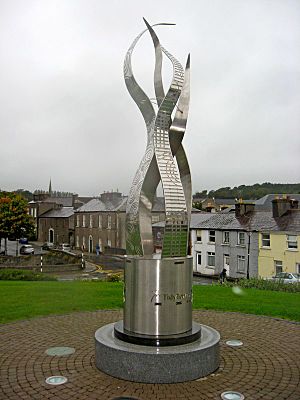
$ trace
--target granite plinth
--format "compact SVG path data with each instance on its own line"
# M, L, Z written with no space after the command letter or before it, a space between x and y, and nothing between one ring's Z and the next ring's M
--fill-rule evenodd
M150 383L172 383L183 382L200 378L208 375L216 370L219 366L219 346L220 336L218 332L212 328L201 324L201 338L191 343L175 346L158 347L152 346L143 346L122 341L115 337L114 332L114 323L104 326L98 329L95 334L96 356L96 367L109 375L122 379L135 382Z

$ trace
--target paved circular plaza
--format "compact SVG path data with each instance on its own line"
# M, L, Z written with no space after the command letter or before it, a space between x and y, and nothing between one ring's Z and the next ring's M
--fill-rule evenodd
M210 376L194 381L177 384L143 384L128 382L111 377L101 372L95 367L94 344L94 333L101 326L122 319L122 310L75 313L61 316L53 316L0 325L0 364L1 372L0 399L49 399L58 400L134 398L139 400L166 399L181 399L196 400L219 399L222 392L232 390L242 393L246 399L279 399L300 400L300 325L282 320L241 314L210 311L194 311L193 320L217 329L221 335L220 351L221 357L220 368ZM68 379L67 383L57 386L46 384L44 379L60 374ZM69 355L67 350L61 355L52 355L47 349L61 346L75 349ZM230 339L240 339L243 343L243 347L228 347L225 342Z

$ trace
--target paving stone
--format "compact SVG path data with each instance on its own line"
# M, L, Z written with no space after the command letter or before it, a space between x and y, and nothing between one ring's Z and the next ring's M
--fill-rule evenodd
M209 311L194 311L193 316L194 321L213 327L221 333L220 351L221 359L220 367L214 374L196 381L174 384L139 384L116 379L101 372L95 367L95 356L94 333L101 326L122 319L122 310L108 311L76 313L60 316L53 316L0 325L0 371L1 375L0 400L29 399L81 400L96 399L112 400L117 397L130 397L140 400L150 400L193 399L197 400L220 399L221 392L233 390L243 393L247 399L256 400L260 399L271 400L283 399L300 400L300 324L271 318L240 314ZM76 350L74 354L61 356L48 356L45 352L48 348L60 346L72 347ZM50 386L45 383L45 379L53 375L61 375L68 378L68 382L60 386ZM244 343L243 347L235 348L227 346L225 342L230 339L241 339Z

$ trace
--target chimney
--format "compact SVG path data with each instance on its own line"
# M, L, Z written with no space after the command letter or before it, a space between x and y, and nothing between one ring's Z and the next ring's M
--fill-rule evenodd
M236 217L239 217L244 215L250 212L254 211L255 207L255 203L246 203L241 200L239 200L239 202L235 204L235 213Z
M283 216L288 210L294 209L298 209L298 200L294 199L291 199L288 197L284 198L277 198L273 200L272 201L272 207L273 217L275 218Z

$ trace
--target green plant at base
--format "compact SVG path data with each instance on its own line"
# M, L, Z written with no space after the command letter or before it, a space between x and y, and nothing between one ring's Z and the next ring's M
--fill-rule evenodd
M121 279L120 275L116 274L109 274L111 275L107 275L107 277L106 281L109 282L120 282L121 280Z
M0 269L0 280L11 281L52 281L57 280L53 277L47 276L30 270L16 269L6 268L2 268L4 269Z
M300 283L286 284L279 280L278 281L272 280L267 280L260 278L253 278L247 279L243 278L233 282L225 280L224 284L218 283L214 284L218 286L231 287L238 286L242 288L246 288L250 289L253 288L257 289L266 290L286 292L293 293L300 292Z

